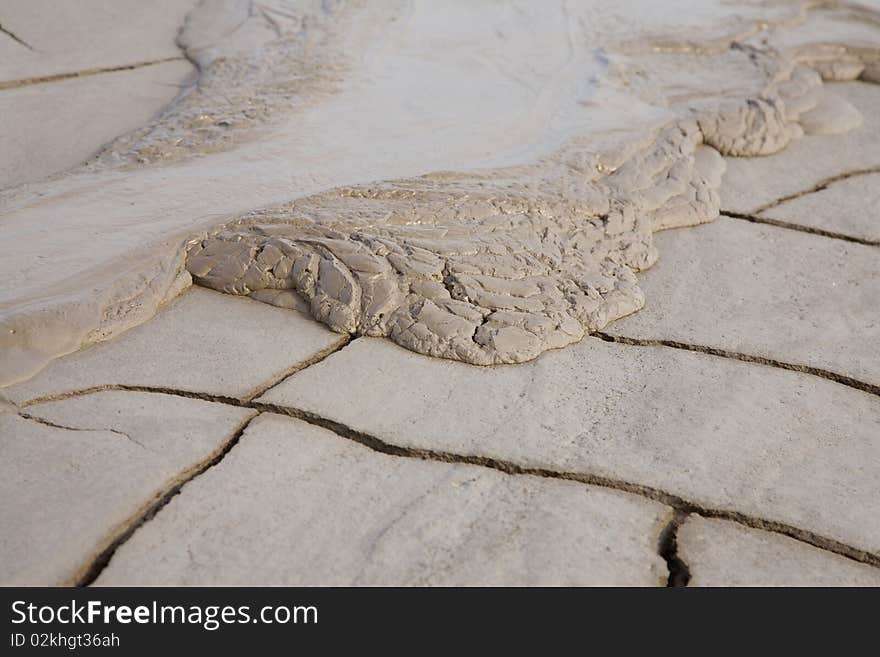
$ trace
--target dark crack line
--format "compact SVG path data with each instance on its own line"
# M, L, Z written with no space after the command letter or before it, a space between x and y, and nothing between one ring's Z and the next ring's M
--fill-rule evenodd
M477 455L465 455L429 449L404 447L386 442L376 437L351 428L341 423L300 409L261 402L252 402L250 407L263 411L289 416L328 430L339 436L361 444L373 450L387 455L458 464L481 466L511 475L522 475L565 480L626 492L650 499L668 506L684 514L692 514L731 521L749 527L787 536L816 547L880 569L880 555L869 552L830 538L785 523L752 516L737 511L705 507L658 488L585 472L570 472L525 466L501 459Z
M124 544L136 533L139 528L149 521L177 495L185 485L222 461L229 452L237 445L250 423L261 414L257 413L246 419L233 434L229 440L210 458L186 472L178 481L162 492L101 551L91 561L86 567L82 575L75 580L74 586L85 587L94 583L109 563L120 547Z
M19 408L25 408L39 404L52 402L109 391L143 392L157 394L164 394L217 403L241 407L247 407L248 401L234 397L177 389L153 386L118 384L107 384L35 398L19 404Z
M590 334L604 341L635 346L666 347L706 354L714 356L736 360L748 363L758 364L815 376L880 397L880 386L862 381L840 374L826 370L809 366L784 362L769 358L711 347L663 339L641 339L605 333L600 331Z
M5 34L19 44L35 53L36 51L33 47L10 30L4 27L0 23L0 32Z
M166 58L110 67L96 68L73 72L55 74L18 80L6 81L0 82L0 90L53 82L108 73L133 70L169 62L186 60L181 56L175 56Z
M658 553L665 560L669 574L666 585L668 587L686 587L691 579L691 575L689 567L678 552L677 531L687 519L690 513L679 509L675 509L670 520L660 533L658 544Z
M321 362L330 356L340 351L355 341L359 337L346 334L339 340L332 345L320 351L308 359L297 364L266 382L244 397L243 396L242 401L249 402L262 395L270 389L278 385L295 374L305 369Z
M824 179L811 188L793 193L779 198L764 205L755 210L753 214L758 214L764 211L778 206L786 202L817 192L825 190L832 184L849 178L876 173L880 173L880 167L875 166L843 173L832 176Z
M763 217L723 210L719 213L726 217L743 220L753 223L759 224L763 224L785 229L792 230L814 235L870 246L880 246L880 241L866 239L850 235L808 226L767 217Z
M96 387L28 401L22 407L110 390L124 390L172 395L226 404L258 411L237 432L218 454L164 494L108 547L95 559L85 575L77 581L82 585L88 585L94 581L119 547L142 525L150 519L176 495L184 485L218 463L238 442L243 432L254 418L265 412L291 417L327 430L342 438L358 443L374 451L391 456L482 467L510 475L530 476L569 481L615 490L640 496L663 504L680 513L730 521L751 528L783 535L815 547L873 567L880 568L880 555L876 554L792 525L731 510L707 507L658 488L586 472L561 471L521 465L510 461L481 455L465 455L439 450L405 447L389 443L377 437L354 429L334 420L300 409L266 402L241 400L233 398L165 388L114 385ZM682 570L674 563L675 572L675 581L680 581Z
M272 17L270 12L265 8L259 5L259 10L261 15L265 21L269 24L275 33L277 38L281 38L283 33L282 29L279 23L276 19Z
M75 427L56 423L41 417L26 413L17 413L21 418L54 428L70 431L83 432L106 432L118 435L123 437L145 450L149 451L145 445L128 434L124 432L108 428L91 428Z
M25 408L39 404L61 401L66 399L109 391L140 392L158 394L164 394L241 407L248 407L252 401L291 376L309 367L318 363L352 343L357 339L345 335L342 339L305 361L299 363L241 398L223 395L156 386L121 384L107 384L33 398L17 405L18 408Z

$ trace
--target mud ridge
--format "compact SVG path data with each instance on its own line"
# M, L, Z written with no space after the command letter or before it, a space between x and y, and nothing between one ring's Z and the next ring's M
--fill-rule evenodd
M731 49L725 55L739 64L779 77L754 97L696 112L659 130L650 141L606 161L592 162L576 141L534 164L463 173L445 172L336 189L246 213L189 249L186 264L195 284L277 305L297 297L315 319L337 333L387 338L416 353L481 365L523 363L548 350L564 347L643 307L645 299L636 274L651 267L659 256L652 237L657 231L712 222L720 213L719 189L726 164L721 156L756 156L776 153L809 130L844 132L862 120L857 110L825 89L817 71L752 49Z
M460 172L441 170L409 178L434 166L400 168L400 177L384 178L380 166L374 182L345 187L345 181L371 178L330 176L325 185L285 197L274 191L264 208L239 214L224 226L193 236L185 266L198 285L271 303L286 295L299 297L314 318L341 334L385 337L414 352L481 365L527 362L548 350L571 344L645 305L636 274L652 266L658 257L653 232L710 222L719 215L723 156L745 157L775 154L805 134L842 134L862 120L857 110L835 95L824 81L880 81L880 32L871 28L857 46L822 43L823 34L853 22L853 4L793 5L785 11L747 20L750 29L725 30L703 44L646 34L642 47L628 48L623 34L607 42L608 65L596 79L603 90L634 94L634 99L665 111L627 136L579 128L526 156L499 159L492 165L448 164ZM368 45L378 33L357 9L326 1L317 13L250 12L245 3L229 3L230 19L218 22L204 3L188 16L177 42L201 73L200 82L149 125L116 140L87 169L92 172L188 159L227 149L245 138L349 90L349 77L360 75L349 59L353 34ZM24 354L5 380L16 382L44 360L70 351L72 329L84 337L78 348L130 326L129 307L143 308L164 291L149 288L123 309L65 310L65 331L42 325L37 306L10 310L2 319L0 342ZM605 33L586 30L582 37L604 43ZM875 13L865 8L855 18L873 20ZM570 115L581 122L583 102ZM786 31L802 45L790 47ZM572 84L567 71L559 83ZM121 286L122 277L106 285Z

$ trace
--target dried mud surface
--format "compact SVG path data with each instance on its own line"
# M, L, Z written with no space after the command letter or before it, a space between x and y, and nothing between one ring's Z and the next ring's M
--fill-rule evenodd
M642 307L645 301L635 274L651 266L659 256L651 240L654 231L705 223L717 217L724 156L760 156L777 152L804 134L840 134L860 125L862 117L853 106L823 89L824 79L872 79L873 52L803 49L790 59L766 47L736 43L723 50L701 54L703 67L712 64L764 85L760 92L748 98L690 100L687 115L639 144L597 158L578 140L536 164L470 173L443 172L415 178L339 189L247 214L221 232L197 243L188 253L187 268L196 283L218 290L306 311L336 332L385 337L419 353L482 365L528 361L548 349L565 346Z
M12 356L0 377L6 384L30 376L51 358L114 335L145 320L192 279L199 285L305 311L338 333L387 337L420 353L477 364L518 363L573 342L642 307L645 301L635 274L656 262L653 231L705 223L717 217L724 156L752 157L775 153L804 134L840 134L860 124L859 111L823 88L823 80L880 80L880 23L874 10L851 3L746 3L719 28L685 29L684 23L702 21L698 11L682 14L679 32L666 25L635 39L602 7L562 5L570 55L559 70L558 84L598 85L603 91L580 101L600 127L629 103L653 109L624 131L584 130L583 119L552 136L561 146L512 166L470 168L343 186L312 194L290 193L290 201L247 212L179 247L150 247L127 264L125 274L106 280L87 297L59 294L2 310L0 340ZM202 166L252 140L295 134L296 118L323 112L341 92L362 93L378 75L356 56L389 22L413 12L408 2L381 9L362 3L205 0L188 16L177 41L201 72L200 84L149 125L115 141L83 170L96 176L180 163ZM579 31L591 20L606 21L614 34L596 50L602 73L572 70ZM528 87L544 73L501 69L496 76ZM534 90L538 108L565 94L550 88ZM514 35L528 17L518 4L519 16L501 18Z

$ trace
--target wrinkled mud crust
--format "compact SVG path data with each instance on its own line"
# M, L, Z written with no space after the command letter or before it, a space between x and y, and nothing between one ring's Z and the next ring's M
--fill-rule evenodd
M199 242L188 253L187 267L197 284L278 305L306 310L336 332L385 337L416 352L481 365L525 362L546 350L565 346L642 307L645 301L635 274L656 262L653 231L710 222L719 212L717 193L724 167L721 155L756 156L774 153L805 133L830 134L847 130L861 123L857 110L824 90L817 71L738 45L721 57L740 59L770 80L763 92L749 99L724 101L710 110L701 110L663 130L644 146L597 163L582 155L586 148L576 142L536 165L475 173L438 173L417 178L335 190L278 207L249 213L220 233ZM822 72L838 80L845 73L823 60ZM845 68L846 77L863 75L865 66Z
M803 134L838 134L859 125L861 117L853 107L824 90L822 80L880 81L880 21L875 11L842 2L762 4L768 20L746 20L735 35L670 35L624 43L602 42L603 83L674 118L660 129L634 125L628 133L579 134L553 155L528 165L475 172L447 172L333 190L304 198L291 188L289 203L248 213L191 246L182 271L182 252L154 254L96 296L89 290L46 309L25 308L4 319L3 343L14 357L0 379L5 384L31 375L50 358L111 337L145 320L191 280L210 288L308 312L335 331L353 335L385 336L416 352L478 364L517 363L571 343L642 307L645 300L635 275L657 260L653 231L710 222L718 215L718 190L724 166L721 156L756 156L775 153ZM197 85L148 126L114 141L89 166L98 171L189 160L254 139L260 131L296 121L298 114L346 88L359 48L383 37L377 27L398 9L366 3L343 4L332 0L203 0L187 18L177 41L202 73Z
M336 190L242 218L240 226L201 242L190 251L187 266L197 283L219 290L294 308L303 299L312 315L337 332L390 337L397 343L421 353L479 364L523 362L549 348L562 347L641 307L644 301L634 274L657 260L650 236L658 228L709 221L718 212L718 198L708 179L716 177L722 164L716 150L701 150L699 159L706 169L698 170L699 127L694 122L666 131L658 148L632 158L611 175L591 182L575 161L562 157L533 167L481 174L439 174L369 186Z

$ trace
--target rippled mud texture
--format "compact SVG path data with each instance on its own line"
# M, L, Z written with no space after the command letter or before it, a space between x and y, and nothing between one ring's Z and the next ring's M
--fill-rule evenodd
M598 2L556 5L558 23L540 33L554 37L555 55L537 63L530 39L535 18L515 2L505 6L506 30L492 36L493 56L485 59L483 32L465 34L466 58L446 57L438 47L470 12L459 5L418 5L456 10L421 13L415 43L392 43L365 66L362 52L413 26L395 23L417 3L394 3L400 11L371 3L204 0L188 18L178 41L202 72L198 86L145 128L111 143L88 173L96 181L116 179L120 167L155 182L148 165L172 163L170 183L157 185L164 213L193 217L192 225L142 249L169 271L177 269L169 249L247 208L288 198L292 203L249 213L191 245L186 266L200 285L305 310L338 332L384 336L422 353L484 364L520 362L569 343L644 305L635 274L655 262L652 231L710 221L717 213L723 155L752 156L774 153L804 134L836 134L859 124L859 112L824 91L821 79L877 81L880 28L875 11L839 3L744 3L713 24L719 5L680 0L642 20L645 4L629 0L620 14ZM96 297L83 304L68 291L8 309L1 340L16 357L0 373L2 384L28 377L51 358L111 336L146 318L172 292L150 286L130 296L131 276L89 272L77 295ZM413 98L406 73L424 59L422 94L439 85L437 97ZM136 220L130 213L116 213L106 232L121 236ZM210 218L193 195L194 180L204 181L204 198L212 197ZM92 292L94 280L125 304L109 304ZM488 26L499 18L494 5L481 5ZM461 106L440 101L466 88ZM459 171L404 179L438 167ZM442 139L420 140L436 126ZM470 131L442 130L443 126L471 125ZM47 279L53 284L64 267L54 267ZM339 188L369 179L386 182ZM365 110L372 111L369 122L355 120ZM363 136L368 148L348 148ZM132 256L144 270L157 266Z
M328 50L322 47L332 32L343 30L348 14L339 0L310 0L294 5L282 0L267 0L257 3L246 0L204 0L188 15L176 42L200 71L199 85L172 106L157 121L113 141L98 160L98 167L169 162L226 149L242 138L245 133L281 115L298 110L333 92L344 68L343 62L328 58Z
M201 241L189 253L187 266L195 282L220 291L252 297L272 304L307 308L314 317L339 333L389 337L398 344L420 353L482 365L528 361L548 349L565 346L642 307L645 301L634 274L652 265L658 256L651 239L653 231L708 222L718 215L718 189L724 165L721 155L762 155L775 152L803 133L798 119L805 117L819 131L834 131L839 116L852 124L852 107L837 113L822 110L844 102L824 94L818 74L799 66L784 83L774 84L764 96L685 120L663 131L647 146L617 162L600 163L598 176L590 163L579 161L577 144L536 165L474 174L435 174L407 180L333 190L280 207L252 213L224 232Z
M653 231L710 222L719 212L718 190L724 166L721 156L757 156L775 153L802 135L843 133L861 123L858 111L822 88L822 79L873 78L877 50L839 46L814 41L791 45L787 57L765 43L739 43L699 53L702 74L710 65L762 83L754 96L725 97L724 88L708 89L707 98L682 98L680 112L686 116L636 148L590 162L585 144L571 143L557 154L534 165L476 173L446 173L336 190L247 215L223 232L201 241L189 253L187 266L195 282L214 289L305 310L336 332L385 337L415 352L482 365L523 362L573 342L642 307L646 303L635 274L656 262ZM692 47L671 51L671 63L655 53L630 55L618 70L637 72L639 67L677 65L675 58L694 58ZM635 90L675 100L674 95L651 81ZM836 13L818 17L825 25L850 24L854 16Z
M523 362L549 348L562 347L641 307L644 300L633 273L649 266L657 259L650 235L659 228L708 221L718 212L718 198L711 183L717 181L723 164L716 150L698 148L701 135L694 121L664 132L655 148L632 157L611 175L591 182L572 153L538 165L482 174L440 174L370 186L339 189L245 217L239 227L203 241L189 253L187 268L199 284L281 305L306 301L311 314L337 332L387 337L420 353L479 364Z

